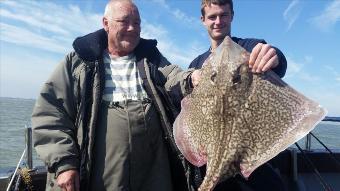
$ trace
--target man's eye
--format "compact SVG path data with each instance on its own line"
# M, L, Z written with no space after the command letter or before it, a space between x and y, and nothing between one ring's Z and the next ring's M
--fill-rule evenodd
M225 18L229 17L229 15L227 14L223 14L222 17Z
M211 16L207 18L210 20L215 20L216 18L216 16Z
M124 24L128 23L128 20L115 20L119 23Z

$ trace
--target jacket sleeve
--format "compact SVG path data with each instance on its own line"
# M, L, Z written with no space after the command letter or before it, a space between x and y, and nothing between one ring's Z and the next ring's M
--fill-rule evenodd
M193 88L192 85L190 76L194 70L195 69L189 69L185 71L183 71L180 67L176 65L172 65L165 57L160 54L160 64L158 68L158 70L162 75L163 79L158 81L163 81L164 86L165 90L169 93L169 95L175 96L176 98L180 100L187 95L191 93Z
M68 55L58 66L44 85L34 107L32 115L33 143L39 157L44 161L48 168L49 172L58 174L63 171L71 169L77 169L79 165L79 153L76 138L76 129L74 124L76 112L76 108L75 97L73 91L73 79L71 69L71 55Z
M280 78L283 78L285 75L287 68L287 61L284 55L278 48L274 47L274 48L276 51L276 53L278 57L279 62L278 66L272 69Z

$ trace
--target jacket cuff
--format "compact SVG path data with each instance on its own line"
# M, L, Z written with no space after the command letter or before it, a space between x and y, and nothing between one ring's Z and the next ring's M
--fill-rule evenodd
M61 161L60 161L56 167L55 177L56 176L57 178L59 174L65 171L69 170L78 169L79 167L79 163L78 159L65 159Z
M283 78L286 72L287 68L287 61L284 55L283 54L278 48L274 47L276 51L279 61L279 62L278 66L277 66L271 70L273 71L281 78Z

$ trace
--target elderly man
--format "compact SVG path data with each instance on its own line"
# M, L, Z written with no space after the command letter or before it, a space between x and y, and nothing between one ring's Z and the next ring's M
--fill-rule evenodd
M170 64L158 51L155 40L140 39L140 27L141 19L137 8L131 0L111 0L106 6L103 22L104 30L100 30L77 39L73 43L74 51L68 54L44 85L35 106L32 117L34 145L38 154L48 167L48 172L47 190L130 190L134 191L147 190L187 190L190 185L185 184L191 180L185 178L184 174L189 170L187 164L182 157L172 159L168 157L180 156L174 142L171 127L175 114L167 95L171 92L184 96L192 91L192 84L196 84L199 77L198 72L192 70L182 71L176 66Z

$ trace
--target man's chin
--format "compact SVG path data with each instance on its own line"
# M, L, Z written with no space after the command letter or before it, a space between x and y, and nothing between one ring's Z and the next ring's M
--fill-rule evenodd
M221 35L216 35L212 37L212 39L217 40L223 40L227 35L228 34L225 34Z
M125 41L121 42L121 48L125 50L126 51L131 52L135 49L138 44L138 42L132 42Z
M224 32L214 32L214 33L210 35L212 39L216 40L220 40L225 38L228 34Z

